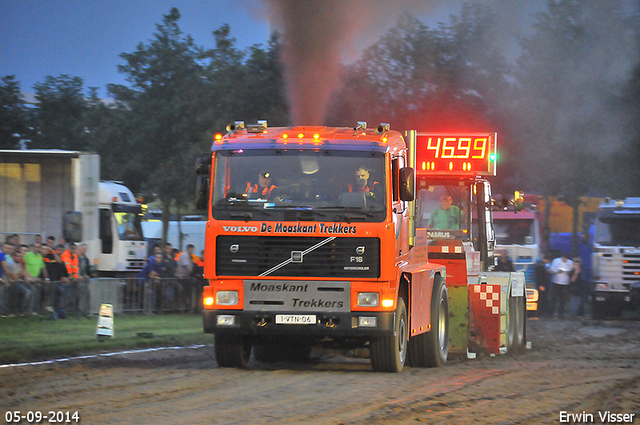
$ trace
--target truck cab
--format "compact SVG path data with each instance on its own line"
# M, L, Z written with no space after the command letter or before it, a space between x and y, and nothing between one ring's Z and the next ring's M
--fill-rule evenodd
M416 366L437 366L446 362L448 346L448 301L444 267L428 262L426 233L416 233L413 224L414 172L409 163L407 147L401 134L384 124L370 129L361 121L354 128L307 126L268 128L265 121L252 126L237 121L229 125L225 136L215 136L211 151L198 159L196 169L198 177L197 204L208 210L204 273L210 284L204 288L204 332L215 334L216 359L221 367L245 367L252 351L259 361L307 357L311 346L319 343L336 347L369 349L373 370L398 373L406 362Z
M142 207L137 201L130 190L120 182L110 181L100 181L99 186L99 241L98 274L102 276L120 276L133 275L139 271L145 266L147 258L147 250L141 225Z
M640 304L632 304L630 289L635 288L640 284L640 197L617 200L606 199L601 204L596 214L596 219L592 263L592 272L594 283L591 311L593 319L601 319L608 316L620 316L624 310L638 308ZM634 297L634 303L640 303L638 299Z

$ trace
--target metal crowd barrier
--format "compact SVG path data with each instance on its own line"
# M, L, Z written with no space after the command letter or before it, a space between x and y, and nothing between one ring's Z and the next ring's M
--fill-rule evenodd
M17 315L50 314L56 317L70 315L97 315L102 304L107 303L112 305L115 314L136 313L156 314L174 312L200 312L202 289L205 283L202 278L184 278L143 279L135 278L106 278L80 279L63 282L16 282L0 284L0 310L3 316Z
M90 296L88 287L89 281L85 279L74 279L69 281L22 281L5 282L0 285L0 310L3 316L28 315L34 315L58 312L63 315L70 314L89 314L89 302Z

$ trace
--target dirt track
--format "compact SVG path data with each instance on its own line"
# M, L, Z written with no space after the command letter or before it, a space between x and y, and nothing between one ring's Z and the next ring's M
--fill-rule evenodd
M412 423L465 424L469 423L530 424L560 423L560 412L593 414L593 420L584 423L602 423L598 413L634 414L632 423L640 424L640 321L630 320L600 322L585 320L528 320L528 337L533 349L519 356L508 355L453 362L439 369L406 368L401 374L373 373L368 359L338 356L324 351L309 364L282 363L266 365L251 361L247 370L217 368L212 346L105 357L35 366L0 368L0 411L4 417L6 410L35 411L78 411L83 424L129 423L134 424L399 424Z

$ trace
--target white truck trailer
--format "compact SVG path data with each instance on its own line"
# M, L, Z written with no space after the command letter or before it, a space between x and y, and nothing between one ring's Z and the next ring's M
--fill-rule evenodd
M19 234L22 242L31 243L36 235L42 235L45 240L48 235L64 236L67 240L88 245L87 256L100 276L132 276L144 267L147 251L140 223L141 208L130 190L121 183L109 181L100 182L100 156L92 153L58 150L0 150L0 234Z
M594 291L592 301L592 317L598 319L608 316L620 316L622 312L633 308L631 301L630 288L635 287L640 283L640 197L617 200L605 199L601 204L596 214L596 219L592 268L594 280Z

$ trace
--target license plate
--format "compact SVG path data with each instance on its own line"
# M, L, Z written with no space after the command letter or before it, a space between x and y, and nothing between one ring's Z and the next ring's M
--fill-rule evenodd
M279 324L307 325L314 324L316 323L316 315L275 315L275 323Z

